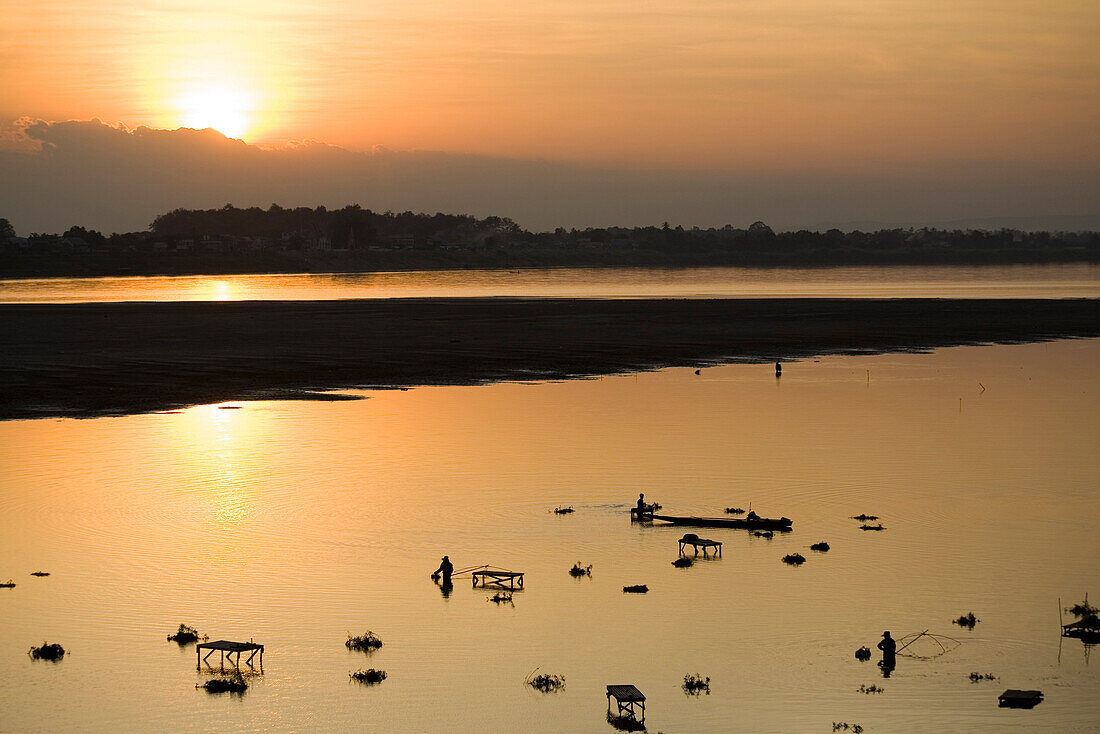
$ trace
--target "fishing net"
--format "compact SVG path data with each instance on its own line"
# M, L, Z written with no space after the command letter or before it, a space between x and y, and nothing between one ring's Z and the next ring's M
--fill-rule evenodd
M916 659L925 660L937 658L953 650L961 644L959 640L948 636L924 632L912 633L897 639L897 655Z

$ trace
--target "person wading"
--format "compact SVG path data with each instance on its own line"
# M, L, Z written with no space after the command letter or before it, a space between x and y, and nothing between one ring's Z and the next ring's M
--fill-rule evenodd
M450 561L448 556L445 555L442 559L439 567L432 575L432 579L437 581L441 579L444 586L448 586L452 583L451 578L453 571L453 565Z

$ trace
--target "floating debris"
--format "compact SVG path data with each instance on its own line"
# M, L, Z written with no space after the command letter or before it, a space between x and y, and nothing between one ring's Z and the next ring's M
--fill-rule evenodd
M345 644L348 649L369 652L384 646L382 642L372 631L368 631L361 636L352 636L349 631L347 640Z
M14 588L16 585L11 578L5 583L0 583L0 588Z
M823 541L822 542L816 543L810 546L810 550L821 552L826 552L830 550L830 546L827 542Z
M532 687L543 693L555 693L564 689L566 680L564 675L550 674L540 674L536 676L529 675L525 682Z
M980 620L970 611L967 615L961 616L954 620L953 619L953 624L970 629L973 629Z
M38 647L32 646L27 653L34 659L41 659L53 661L59 660L64 657L66 651L60 644L44 642L42 646Z
M1030 690L1008 689L998 696L999 707L1030 709L1042 702L1044 696L1042 692L1038 690Z
M687 568L693 566L693 561L690 557L683 556L678 558L672 562L672 565L678 568Z
M703 693L710 696L710 680L709 676L704 678L698 674L685 674L682 687L686 695L692 695L697 696Z
M196 642L200 639L207 640L209 636L202 635L194 628L181 623L176 633L167 636L167 641L173 641L182 646Z
M623 586L623 593L641 593L643 594L648 592L648 586L643 584L641 585Z
M862 661L868 661L871 657L871 652L869 648L865 646L858 648L855 654L855 659Z
M850 731L854 734L861 734L864 730L860 724L850 724L846 722L833 722L833 732L842 731Z
M876 694L884 692L886 690L882 687L878 686L874 684L867 686L862 683L857 691L866 694Z
M794 553L785 555L782 559L783 562L790 565L799 565L805 562L805 557L798 553Z
M774 535L773 531L769 530L762 531L753 531L753 536L767 539L771 539Z
M744 514L745 510L743 508L733 507L727 507L724 511L728 514Z
M210 693L222 693L227 692L240 694L245 692L249 685L239 671L230 676L213 678L196 687L201 687Z
M571 506L566 506L564 507L560 506L553 510L554 513L560 515L573 513L576 510Z
M883 525L879 524L873 525L869 525L865 524L860 526L859 530L870 531L881 531L885 529Z
M571 576L576 577L591 576L592 565L585 566L582 566L580 562L577 562L570 568L569 573Z
M39 571L35 571L30 574L30 575L38 577L44 577L49 576L52 574L49 572Z
M387 672L371 668L366 670L361 669L349 674L350 678L362 684L369 685L374 685L379 683L387 678Z
M498 604L506 603L514 605L512 592L498 592L486 600Z
M861 515L854 516L853 515L851 519L857 520L863 522L871 521L875 521L879 519L878 516L863 514L859 514Z
M991 673L984 674L976 672L971 672L968 679L972 682L988 681L997 680L997 676Z

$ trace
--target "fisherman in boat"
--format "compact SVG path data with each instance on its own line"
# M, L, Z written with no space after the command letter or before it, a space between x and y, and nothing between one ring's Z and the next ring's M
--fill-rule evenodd
M891 636L890 631L883 631L883 638L877 645L878 649L882 651L882 659L879 664L883 672L884 677L888 677L890 672L896 667L896 642Z
M439 567L432 575L432 579L437 581L441 579L444 587L452 585L451 577L453 572L453 565L450 561L448 556L445 555L442 559Z
M648 511L649 509L647 505L644 501L644 493L640 493L638 498L636 507L636 511L639 516Z
M759 515L750 509L746 516L746 520L752 521L760 519Z

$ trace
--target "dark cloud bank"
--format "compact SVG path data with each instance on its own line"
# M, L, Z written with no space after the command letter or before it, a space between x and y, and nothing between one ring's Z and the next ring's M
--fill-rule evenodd
M403 210L509 216L527 229L672 223L687 226L745 226L760 218L778 229L902 225L1010 226L1025 229L1100 229L1100 194L1100 173L1095 171L1037 170L1033 167L990 164L913 169L893 167L872 173L829 173L791 174L633 170L423 151L358 153L314 141L268 150L206 130L114 127L95 120L28 123L7 140L25 149L0 151L0 215L9 219L20 233L62 231L75 223L107 232L145 230L156 215L177 208L268 205L341 207L352 202L377 211Z

